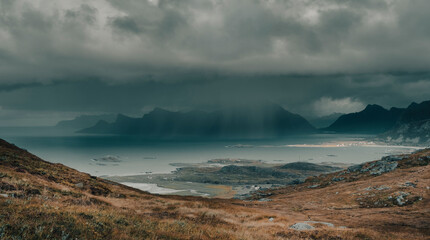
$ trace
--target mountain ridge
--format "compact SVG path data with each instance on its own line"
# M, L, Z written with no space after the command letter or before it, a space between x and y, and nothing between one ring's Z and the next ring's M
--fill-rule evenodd
M430 119L430 101L424 101L420 103L413 102L406 108L401 108L393 107L388 110L379 105L373 104L367 105L365 109L359 112L342 115L332 124L323 130L341 133L365 133L380 134L401 127L402 124L407 124L418 121Z
M159 108L157 108L140 118L118 117L116 121L110 124L98 124L92 127L80 130L81 133L116 134L134 134L155 137L225 137L229 138L242 137L276 137L291 134L312 133L317 131L306 119L299 115L291 113L279 106L275 105L269 105L264 107L259 107L253 110L238 108L224 109L212 112L197 111L181 112L174 112Z
M107 122L111 122L114 121L116 116L113 114L104 114L100 115L81 115L74 118L75 119L59 121L55 126L57 128L63 129L80 130L80 129L89 127L95 125L98 121L103 120Z
M339 117L336 121L327 128L324 129L324 130L336 132L347 133L381 133L386 131L392 128L396 125L398 118L403 114L403 110L396 108L391 108L389 111L381 106L374 104L368 104L365 109L359 112L352 113L343 115Z

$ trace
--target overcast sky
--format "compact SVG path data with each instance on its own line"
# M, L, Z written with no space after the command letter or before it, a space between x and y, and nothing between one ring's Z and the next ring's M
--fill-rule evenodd
M388 107L395 106L404 107L413 101L430 100L430 1L426 0L144 0L0 0L0 125L50 125L61 119L84 113L120 112L138 116L156 106L177 110L199 109L212 109L216 106L237 103L275 102L289 110L307 116L321 116L336 112L352 112L361 110L366 104L375 103Z

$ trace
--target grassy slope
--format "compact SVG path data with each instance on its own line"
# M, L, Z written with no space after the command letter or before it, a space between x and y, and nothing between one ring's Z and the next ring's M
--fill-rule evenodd
M414 163L399 165L401 169L379 176L353 175L340 182L332 183L332 174L310 179L302 185L280 189L273 191L270 202L211 199L192 197L168 196L157 196L85 174L60 164L54 164L43 161L35 156L0 139L0 193L8 193L8 197L0 197L0 239L192 239L305 239L309 238L342 239L428 239L430 235L429 230L430 215L429 190L425 187L430 186L430 166L418 166ZM381 191L388 196L399 190L411 192L411 197L419 196L424 199L402 207L394 205L368 208L373 200L366 200L369 204L360 204L359 194L364 194L364 188L377 185L388 185L392 188ZM287 228L292 224L310 219L331 222L338 226L346 226L346 228L319 226L316 230L298 232ZM418 180L416 188L403 189L400 185L407 181ZM316 190L307 187L316 183L320 185ZM418 157L411 155L410 160Z

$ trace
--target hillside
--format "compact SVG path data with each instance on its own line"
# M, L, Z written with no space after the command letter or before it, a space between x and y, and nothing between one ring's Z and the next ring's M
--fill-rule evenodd
M378 136L379 140L384 141L389 143L400 144L413 145L417 145L430 146L430 119L425 120L417 121L401 124L387 132Z
M228 108L213 112L194 111L186 112L173 112L158 108L140 118L133 118L122 115L119 115L114 123L108 123L104 121L98 122L95 126L81 130L82 133L113 134L142 135L140 136L163 138L188 137L232 138L259 138L285 136L291 134L315 133L315 129L309 122L299 115L291 113L279 106L275 105L262 105L244 108Z
M228 199L209 199L198 197L165 196L153 195L119 184L83 173L59 164L50 163L0 139L0 238L5 239L266 239L428 239L430 235L430 165L430 149L407 156L388 157L381 160L351 167L342 171L309 178L302 184L256 193L251 201ZM286 166L292 168L298 166ZM305 231L299 229L311 229Z
M426 101L418 104L414 103L410 104L405 110L397 122L395 127L384 133L378 136L377 140L386 142L392 144L418 145L425 146L430 146L430 101Z

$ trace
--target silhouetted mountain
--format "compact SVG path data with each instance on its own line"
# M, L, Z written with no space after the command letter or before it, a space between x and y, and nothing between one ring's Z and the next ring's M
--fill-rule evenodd
M399 120L399 123L408 123L416 121L420 121L430 119L430 101L425 101L419 104L415 103L415 102L409 105L402 115Z
M114 123L100 122L94 126L80 131L86 133L113 134L129 134L146 136L151 137L208 137L231 138L241 137L248 138L274 137L295 134L310 133L315 131L315 128L299 115L291 113L279 106L273 105L264 105L248 108L240 107L225 109L213 112L194 111L186 112L173 112L158 108L140 118L132 118L122 115L118 115L117 119Z
M102 115L83 115L79 116L74 119L70 120L59 121L55 127L63 129L70 129L75 130L75 131L83 128L87 128L93 126L99 121L102 120L108 122L112 122L116 119L114 114L106 114Z
M325 128L329 126L335 122L339 117L343 115L342 113L334 113L326 116L310 118L308 120L312 125L318 128Z
M413 103L406 108L403 112L398 121L395 127L389 131L384 133L379 136L380 139L387 142L397 144L427 145L430 144L430 101L426 101L419 104Z
M325 130L337 132L342 133L382 133L394 127L397 122L402 115L406 110L399 108L392 108L388 110L378 105L368 105L363 111L355 113L347 114L343 115Z
M392 108L389 110L377 105L368 105L364 110L360 112L343 115L325 130L341 133L383 133L389 131L389 133L384 134L384 138L387 137L390 139L399 139L400 142L402 136L405 137L407 136L416 138L419 134L421 136L429 135L430 133L421 131L426 131L427 128L423 124L426 120L430 120L430 101L426 101L421 103L413 103L406 108Z

